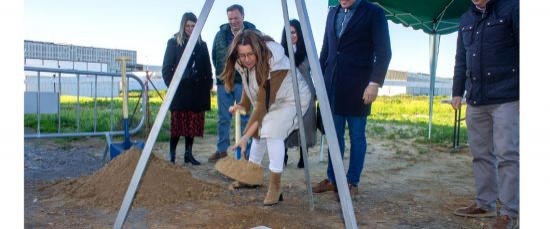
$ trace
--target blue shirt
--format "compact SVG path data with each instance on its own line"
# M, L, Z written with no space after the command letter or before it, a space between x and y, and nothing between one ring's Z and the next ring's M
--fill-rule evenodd
M340 8L336 16L336 26L335 24L337 38L340 38L351 18L355 12L357 7L361 1L362 0L356 0L352 6L348 9Z

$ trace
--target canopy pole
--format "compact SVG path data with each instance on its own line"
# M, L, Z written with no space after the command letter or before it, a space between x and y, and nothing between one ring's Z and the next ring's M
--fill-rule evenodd
M429 102L429 122L428 139L431 140L432 119L433 113L433 104L435 88L436 74L438 55L439 52L440 34L430 34L430 79Z
M166 97L161 106L157 115L142 152L127 190L115 221L113 228L118 229L122 228L133 201L135 195L151 154L152 148L157 138L163 122L181 79L185 69L190 59L194 47L197 42L206 20L215 0L206 0L198 19L195 27L186 46L176 69L172 80L166 94Z

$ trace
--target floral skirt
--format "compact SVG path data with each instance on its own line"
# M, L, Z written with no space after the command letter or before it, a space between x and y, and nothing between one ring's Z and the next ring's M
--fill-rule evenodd
M176 110L171 112L171 120L170 133L171 137L183 136L188 137L194 137L198 136L201 137L203 136L205 119L205 112L181 111Z

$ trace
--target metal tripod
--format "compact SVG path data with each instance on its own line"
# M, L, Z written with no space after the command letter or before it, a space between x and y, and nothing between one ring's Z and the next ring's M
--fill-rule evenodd
M345 223L346 228L357 228L357 225L350 196L339 146L337 141L335 129L319 61L313 38L312 30L304 0L295 0L299 16L303 30L304 39L309 62L316 91L326 135L330 154L335 174L337 187ZM174 74L174 77L167 91L165 100L163 101L148 137L120 208L113 228L117 229L122 228L136 192L151 154L152 148L157 138L163 122L175 93L180 82L186 65L189 61L194 47L204 26L209 13L213 7L214 0L206 0L194 29ZM305 132L303 124L296 74L294 56L289 54L291 62L293 78L293 86L299 123L299 127L302 149L307 149L305 139ZM290 28L287 4L286 0L281 0L284 14L286 37L289 51L293 49L290 37ZM306 153L304 158L305 174L307 185L310 208L312 210L314 206L313 202L309 169L308 158Z

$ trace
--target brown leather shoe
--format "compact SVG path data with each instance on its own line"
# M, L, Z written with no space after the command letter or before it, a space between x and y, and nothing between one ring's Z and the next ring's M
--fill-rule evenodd
M507 215L500 215L502 216L498 216L494 222L492 223L490 228L493 229L514 229L518 228L519 225L517 219L515 219Z
M486 217L492 217L496 216L496 211L487 211L478 207L476 203L473 204L467 207L458 208L454 213L455 215L469 217L481 218Z
M353 185L349 183L348 182L348 187L350 195L350 196L352 199L358 195L358 187ZM338 191L336 188L335 192L335 196L337 201L340 201L339 194L338 195Z
M315 193L320 193L328 191L334 191L336 186L327 179L326 179L316 184L312 189L312 191Z
M209 162L215 162L220 159L227 156L227 152L226 151L222 151L222 152L217 151L211 155L208 159Z
M348 186L351 198L353 198L358 195L358 187L351 184L348 184Z

